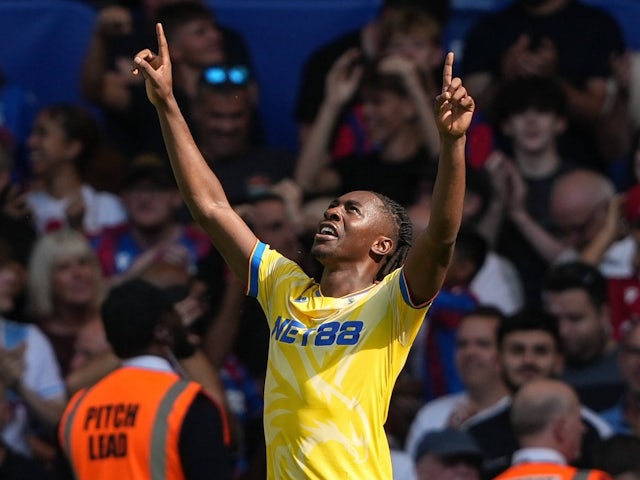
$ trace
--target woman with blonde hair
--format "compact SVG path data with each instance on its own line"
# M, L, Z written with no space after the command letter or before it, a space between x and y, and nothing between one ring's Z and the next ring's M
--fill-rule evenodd
M28 268L28 283L27 288L29 313L33 319L50 339L61 367L63 375L67 375L73 352L73 347L77 333L84 325L93 320L100 320L99 307L104 296L104 286L101 271L96 257L86 237L77 231L70 229L62 229L44 235L37 240L31 255Z

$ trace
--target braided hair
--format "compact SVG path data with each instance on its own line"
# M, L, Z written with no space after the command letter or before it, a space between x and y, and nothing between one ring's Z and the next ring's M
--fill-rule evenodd
M382 194L373 192L382 202L386 212L397 227L397 236L396 245L394 251L388 255L386 261L377 273L376 280L381 281L385 276L403 265L412 244L413 228L412 223L405 208L401 204Z

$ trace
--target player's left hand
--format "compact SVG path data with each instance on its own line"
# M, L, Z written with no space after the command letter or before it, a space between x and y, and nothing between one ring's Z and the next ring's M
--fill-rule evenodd
M464 135L470 125L475 107L475 103L472 97L468 94L459 77L452 78L454 54L450 51L446 57L443 72L443 81L442 92L436 99L436 121L440 134L456 138Z

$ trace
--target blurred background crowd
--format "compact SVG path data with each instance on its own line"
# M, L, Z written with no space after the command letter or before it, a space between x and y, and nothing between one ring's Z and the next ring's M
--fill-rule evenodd
M220 179L229 199L261 240L302 265L312 275L320 270L307 251L328 201L342 191L374 189L405 205L417 229L427 226L440 143L431 105L440 88L444 54L451 49L456 55L455 71L477 102L477 111L467 137L467 181L462 228L444 287L435 300L395 388L386 426L397 479L445 479L455 471L460 479L492 478L509 467L513 452L525 445L515 395L536 379L559 379L579 397L582 427L569 429L552 445L569 463L607 471L617 479L640 480L640 454L640 437L640 38L635 28L640 18L640 4L633 0L376 0L280 2L147 0L0 1L0 15L0 179L0 478L67 478L54 430L69 396L99 379L120 365L105 336L99 306L110 288L139 277L166 291L183 320L184 340L174 351L176 365L222 402L231 423L234 479L264 479L262 392L270 333L257 302L247 297L183 204L169 166L154 108L147 100L141 79L130 74L133 55L144 47L155 49L154 23L162 21L171 53L175 95L204 157ZM554 422L568 417L549 410L539 425L563 432Z

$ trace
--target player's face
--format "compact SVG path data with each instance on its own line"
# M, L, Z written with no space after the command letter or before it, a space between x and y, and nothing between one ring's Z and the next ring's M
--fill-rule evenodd
M500 369L496 338L496 332L498 324L498 319L493 317L472 315L465 318L460 325L457 332L455 356L456 367L465 386L492 383L500 376Z
M605 324L609 319L605 310L599 309L591 302L587 293L582 289L576 288L558 292L546 292L544 296L546 308L558 318L561 338L563 343L563 351L568 362L582 363L587 362L597 357L605 347L607 339L605 328Z
M324 219L319 223L317 233L315 234L311 252L319 260L324 263L330 259L352 261L365 258L370 255L373 244L382 236L390 234L390 221L385 213L382 201L373 193L366 191L354 191L346 194L332 201L324 214Z
M525 383L534 379L553 377L559 373L561 366L561 358L556 346L552 335L542 330L513 331L503 338L500 353L501 366L506 383L513 389L517 389Z

